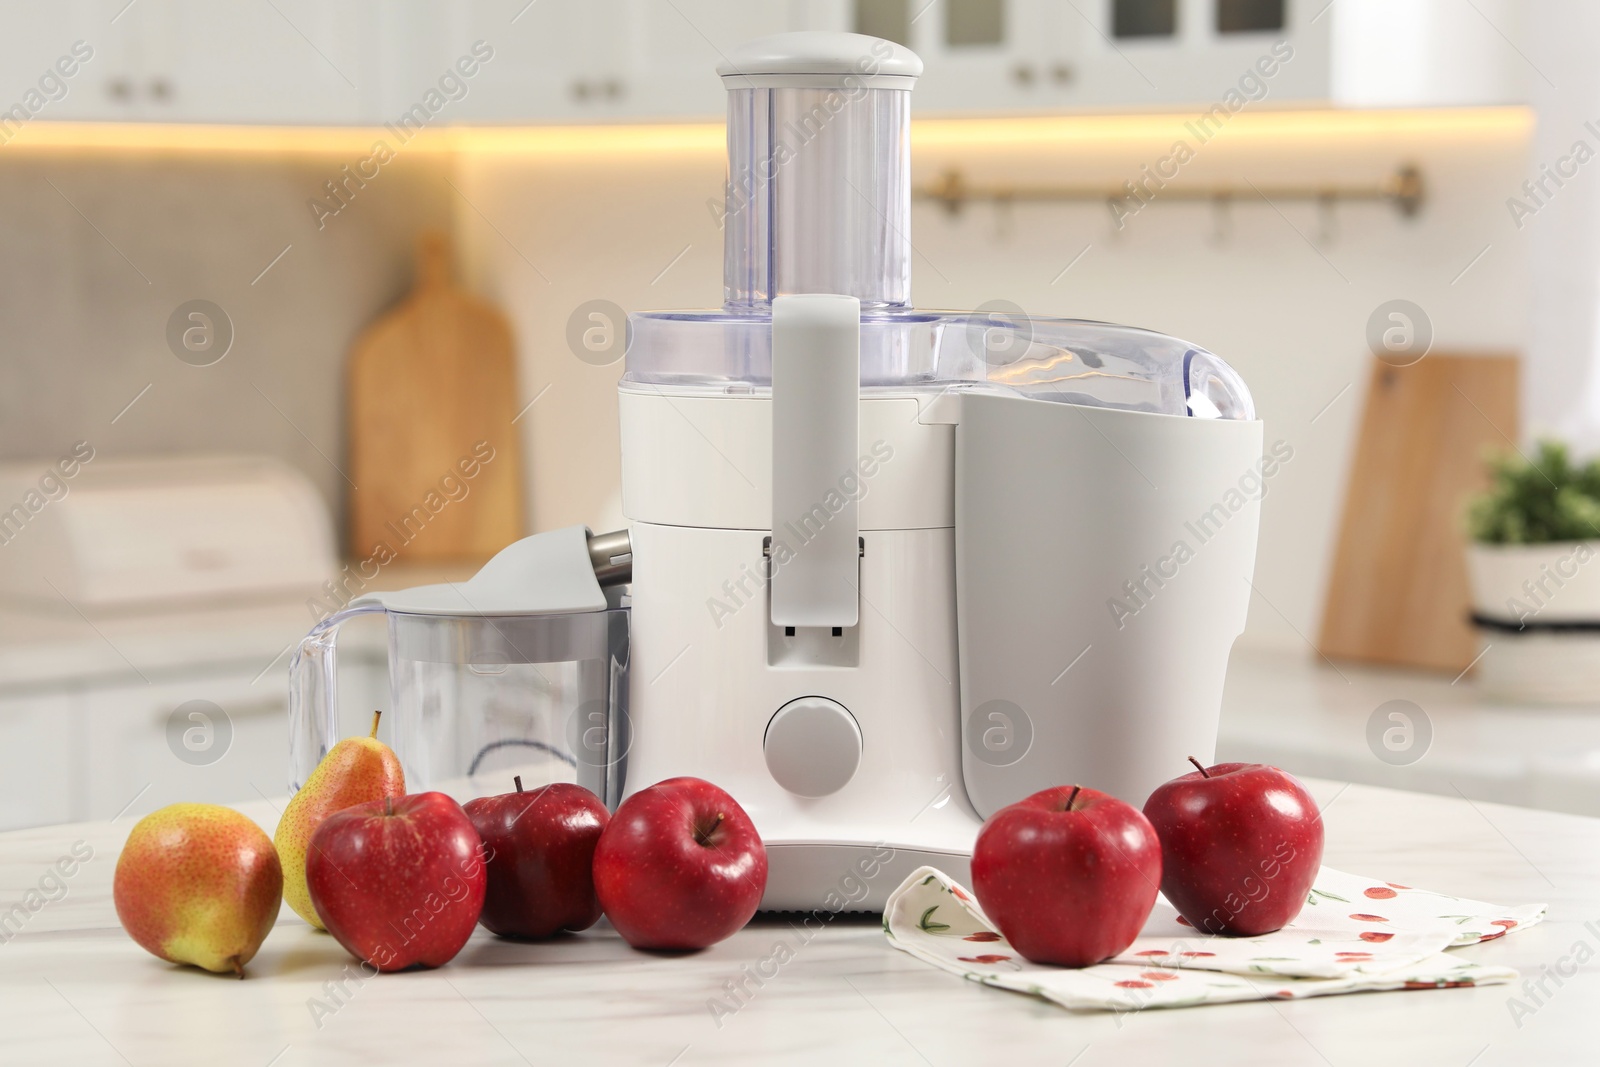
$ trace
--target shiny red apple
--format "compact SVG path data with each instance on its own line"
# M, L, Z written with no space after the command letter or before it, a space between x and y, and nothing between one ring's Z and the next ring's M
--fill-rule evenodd
M1152 910L1161 878L1161 849L1154 830L1137 808L1099 791L1074 785L1045 789L992 814L978 834L971 865L973 887L981 907L1015 949L1032 962L1077 967L1092 965L1122 952L1135 940Z
M384 972L441 965L455 957L477 924L485 896L486 876L482 842L467 815L453 799L442 793L429 792L357 804L327 816L311 837L307 857L307 882L312 903L330 933L351 953Z
M487 848L487 889L479 921L485 928L500 936L544 939L564 930L581 931L593 925L602 915L594 887L593 860L596 846L610 815L594 793L576 784L554 783L525 792L517 776L515 792L470 800L463 807Z
M751 820L730 794L699 778L681 777L661 781L630 796L617 810L600 837L594 856L594 884L605 914L624 939L638 949L699 950L724 939L741 929L756 911L766 887L768 855Z
M1324 845L1324 826L1315 800L1292 775L1269 765L1231 762L1205 768L1191 758L1197 769L1156 788L1143 809L1160 838L1162 853L1162 890L1168 900L1196 930L1214 934L1254 936L1281 929L1301 911L1318 872Z

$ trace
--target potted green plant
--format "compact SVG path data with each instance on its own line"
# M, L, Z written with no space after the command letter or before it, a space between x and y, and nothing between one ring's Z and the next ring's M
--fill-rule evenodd
M1531 458L1513 450L1490 458L1491 487L1468 502L1468 562L1473 601L1473 620L1483 635L1485 648L1478 661L1478 684L1504 698L1567 702L1600 702L1600 564L1592 563L1600 552L1600 458L1574 463L1564 443L1542 440Z

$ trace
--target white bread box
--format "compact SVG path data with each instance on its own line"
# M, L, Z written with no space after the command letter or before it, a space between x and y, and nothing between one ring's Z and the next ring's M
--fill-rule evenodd
M117 459L97 457L91 445L81 442L61 458L0 465L0 599L44 606L68 606L79 611L237 598L310 595L337 571L334 533L326 505L304 474L273 458L212 456Z

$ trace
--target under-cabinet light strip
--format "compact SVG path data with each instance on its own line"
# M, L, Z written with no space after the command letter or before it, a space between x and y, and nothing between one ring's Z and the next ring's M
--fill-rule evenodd
M17 128L0 147L0 163L8 153L43 151L115 151L198 154L369 154L380 140L394 152L538 154L560 156L629 153L724 153L724 126L710 122L618 125L445 127L410 131L386 127L269 126L51 122L39 121ZM1229 141L1348 138L1394 135L1479 136L1527 134L1533 127L1532 112L1522 107L1374 110L1327 109L1243 112L1228 118L1225 127ZM1159 142L1184 135L1199 113L1169 112L972 118L918 118L912 125L913 147L926 149L1031 147L1067 143Z

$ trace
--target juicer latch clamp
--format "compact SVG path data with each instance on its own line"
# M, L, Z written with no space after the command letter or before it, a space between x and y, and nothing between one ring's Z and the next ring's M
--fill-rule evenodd
M632 578L632 553L630 533L626 529L600 534L589 534L587 540L588 553L597 580L602 587L628 584Z

